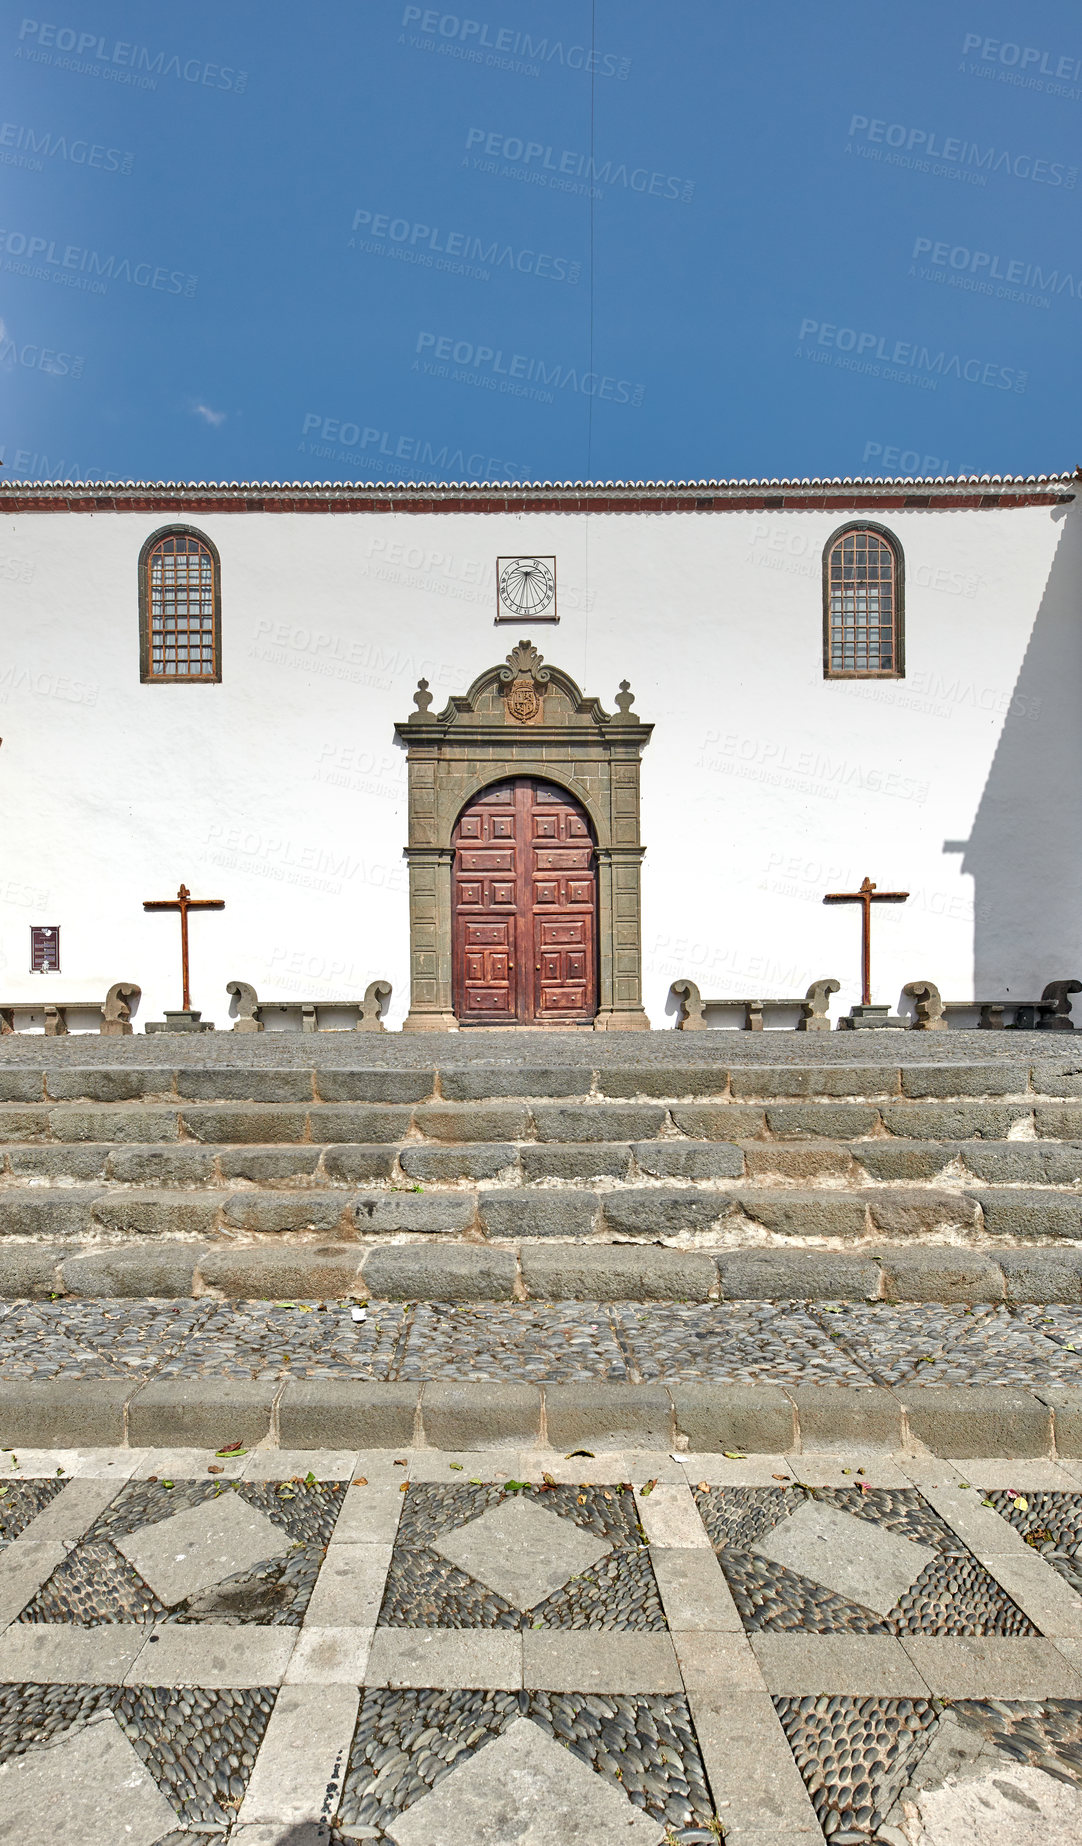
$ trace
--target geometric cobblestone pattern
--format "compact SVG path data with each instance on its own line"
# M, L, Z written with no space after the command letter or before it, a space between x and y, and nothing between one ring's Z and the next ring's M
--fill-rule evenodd
M423 1299L609 1294L627 1299L782 1298L1068 1302L1082 1299L1082 1077L1048 1033L947 1033L931 1050L924 1034L765 1034L625 1033L603 1059L594 1034L462 1034L388 1036L359 1050L352 1034L243 1036L224 1034L164 1065L159 1040L68 1038L43 1049L17 1035L0 1046L0 1294L14 1296L369 1293ZM594 1263L573 1278L559 1254L571 1243Z
M0 1838L62 1846L111 1846L120 1837L152 1846L331 1846L331 1841L498 1846L616 1845L739 1846L944 1846L960 1838L1073 1846L1082 1814L1082 1598L1056 1564L1078 1548L1082 1463L1045 1461L963 1464L850 1452L791 1459L650 1451L541 1458L528 1452L281 1452L238 1445L239 1453L110 1449L8 1455L13 1531L0 1553ZM108 1550L146 1565L161 1591L188 1590L187 1605L119 1606L106 1570L85 1574L82 1603L42 1617L41 1596L67 1561ZM285 1623L274 1606L190 1615L191 1602L281 1559L283 1545L313 1558L311 1587Z
M816 1385L901 1390L908 1386L1000 1385L1047 1391L1056 1401L1082 1384L1082 1307L1024 1307L822 1302L654 1302L591 1301L474 1303L367 1301L360 1321L349 1297L318 1301L162 1301L107 1298L13 1303L0 1310L0 1378L8 1384L92 1380L123 1384L134 1403L144 1388L200 1379L295 1384L317 1380L423 1384L485 1382L519 1387L641 1383L775 1387L775 1397L746 1401L792 1416L785 1392ZM20 1489L0 1483L0 1539L17 1536L23 1509ZM693 1410L690 1394L679 1403Z

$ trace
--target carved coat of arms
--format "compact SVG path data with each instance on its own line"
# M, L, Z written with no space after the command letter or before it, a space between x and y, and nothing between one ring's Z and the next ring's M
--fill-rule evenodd
M518 678L513 681L507 696L507 705L510 715L520 722L527 723L536 718L541 709L541 703L531 678Z
M509 715L519 723L526 724L535 721L542 712L542 690L549 677L549 670L542 664L543 658L528 640L522 640L507 657L507 664L500 669L499 678L505 688L504 694Z

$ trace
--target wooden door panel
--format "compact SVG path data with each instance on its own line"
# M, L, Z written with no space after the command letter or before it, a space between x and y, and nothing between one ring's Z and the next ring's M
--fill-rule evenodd
M459 857L459 868L461 872L494 872L515 873L515 856L513 850L505 848L484 850L475 848L462 851Z
M539 940L543 947L556 947L570 944L581 945L585 942L585 919L573 918L559 921L546 917L539 922Z
M549 784L521 778L482 790L460 817L452 839L453 975L456 1014L464 1024L494 1024L589 1021L597 1012L597 878L590 824L571 796Z

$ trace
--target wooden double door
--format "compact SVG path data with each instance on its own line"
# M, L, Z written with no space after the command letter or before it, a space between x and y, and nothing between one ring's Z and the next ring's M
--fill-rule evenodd
M598 913L596 852L589 822L582 806L558 786L523 776L484 789L461 813L452 838L453 989L455 1014L462 1025L537 1025L587 1022L597 1015Z

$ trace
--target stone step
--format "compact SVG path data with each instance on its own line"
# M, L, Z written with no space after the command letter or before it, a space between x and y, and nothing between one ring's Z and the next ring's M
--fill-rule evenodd
M140 1450L203 1468L223 1442L289 1452L294 1467L301 1452L386 1451L403 1468L434 1451L460 1471L490 1444L513 1465L523 1449L556 1465L582 1456L575 1473L604 1481L616 1450L622 1475L638 1464L640 1477L651 1465L650 1451L677 1458L730 1457L725 1473L750 1457L815 1456L822 1462L847 1452L873 1468L883 1454L958 1459L968 1468L979 1458L1068 1460L1082 1456L1082 1391L1052 1386L897 1386L690 1381L612 1382L587 1378L539 1383L500 1379L371 1381L346 1374L254 1379L225 1375L149 1377L113 1373L62 1379L17 1377L0 1396L0 1443L34 1463L43 1449L57 1450L68 1467L87 1450ZM1004 1662L1006 1681L1042 1690L1028 1660ZM826 1679L851 1687L853 1668L844 1666ZM260 1829L257 1841L284 1840L288 1834ZM296 1841L320 1838L315 1829L294 1829ZM781 1846L783 1835L771 1831L771 1846Z
M984 1181L1000 1185L1072 1187L1082 1181L1082 1143L1077 1141L973 1139L943 1142L880 1136L866 1140L738 1143L664 1137L644 1142L431 1142L210 1144L189 1142L29 1142L0 1146L0 1204L9 1192L54 1181L219 1189L237 1184L318 1189L385 1182L389 1186L423 1186L426 1192L473 1182L558 1187L603 1180L617 1187L646 1180L688 1182L743 1180L780 1186Z
M575 1045L560 1046L560 1061L546 1067L521 1059L467 1061L466 1035L440 1035L441 1063L410 1064L417 1041L389 1036L380 1047L381 1062L359 1062L355 1044L327 1049L327 1062L268 1064L263 1054L275 1048L256 1039L186 1052L187 1063L169 1067L146 1061L153 1048L140 1038L112 1041L88 1052L77 1038L50 1045L48 1059L29 1060L30 1039L5 1040L0 1055L0 1103L34 1106L48 1103L225 1102L291 1105L361 1102L408 1105L439 1101L465 1103L517 1099L711 1101L750 1102L883 1099L937 1100L1009 1097L1082 1098L1082 1072L1071 1055L1049 1056L1047 1041L1037 1040L1043 1055L975 1059L968 1034L953 1034L930 1050L925 1036L904 1045L912 1061L901 1062L894 1033L889 1046L867 1044L879 1034L862 1035L861 1058L840 1060L837 1040L823 1046L794 1034L785 1058L770 1063L758 1047L758 1062L694 1059L675 1034L651 1033L618 1061L581 1063Z
M586 1188L537 1186L353 1191L344 1187L240 1190L69 1185L10 1187L0 1193L0 1238L69 1240L104 1236L223 1237L231 1240L287 1233L333 1233L345 1237L432 1235L454 1238L627 1238L657 1242L690 1237L729 1243L763 1240L827 1240L847 1243L866 1238L948 1237L976 1243L987 1237L1017 1241L1082 1238L1082 1191L1033 1187L759 1188L734 1182L727 1186L628 1186L601 1191Z
M864 1104L838 1101L766 1103L716 1101L707 1103L521 1102L462 1103L430 1102L411 1106L376 1103L242 1104L221 1101L184 1105L136 1102L104 1105L0 1105L0 1153L8 1146L193 1144L212 1147L250 1145L399 1144L407 1140L438 1146L522 1143L569 1145L634 1143L653 1140L729 1142L851 1142L871 1140L1082 1140L1082 1103L1029 1097L1008 1102L975 1100L923 1101L906 1099Z
M773 1247L692 1251L639 1244L510 1241L497 1245L417 1239L408 1244L278 1240L256 1245L135 1238L117 1245L0 1244L0 1299L15 1300L81 1297L146 1300L202 1296L255 1301L374 1298L405 1302L616 1301L925 1302L979 1304L1082 1303L1082 1248L1068 1244L1058 1247L971 1249L929 1244L867 1244L851 1251ZM1082 1345L1076 1367L1082 1384Z

